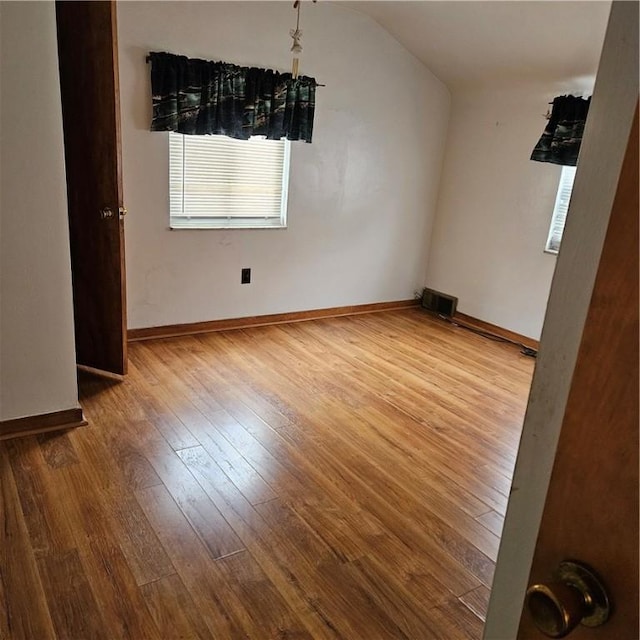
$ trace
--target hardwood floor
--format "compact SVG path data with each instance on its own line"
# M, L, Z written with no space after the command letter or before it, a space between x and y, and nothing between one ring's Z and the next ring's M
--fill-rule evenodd
M480 638L533 365L518 349L454 328L416 309L395 311L138 343L130 345L130 374L124 384L86 377L81 380L81 402L91 426L56 435L48 434L0 442L0 603L0 638L117 638L320 639L371 640Z

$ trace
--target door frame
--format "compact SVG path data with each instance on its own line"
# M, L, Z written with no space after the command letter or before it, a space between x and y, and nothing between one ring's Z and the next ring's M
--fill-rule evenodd
M638 4L623 0L613 1L574 185L567 223L551 289L510 495L484 633L485 640L503 640L516 637L518 629L534 551L568 396L600 258L638 98Z

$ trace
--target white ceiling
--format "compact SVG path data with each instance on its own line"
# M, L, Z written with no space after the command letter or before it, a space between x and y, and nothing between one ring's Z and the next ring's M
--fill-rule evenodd
M342 1L340 4L364 13L373 18L419 59L452 90L474 86L497 87L522 82L563 83L570 79L592 78L596 71L610 9L610 2L585 0L581 1L546 0L408 1L380 1Z

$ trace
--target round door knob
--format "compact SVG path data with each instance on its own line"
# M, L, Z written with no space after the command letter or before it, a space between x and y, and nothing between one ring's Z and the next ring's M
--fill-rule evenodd
M603 624L609 618L610 606L607 594L599 578L591 568L572 561L561 562L554 574L552 582L532 585L527 591L527 607L537 628L544 634L552 638L564 637L580 624L593 627Z

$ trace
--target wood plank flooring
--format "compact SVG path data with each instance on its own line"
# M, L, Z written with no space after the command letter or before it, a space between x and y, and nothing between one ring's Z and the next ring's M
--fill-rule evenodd
M80 383L81 402L91 426L68 432L0 441L0 637L10 639L152 638L408 640L480 638L534 362L509 345L493 342L435 319L418 309L403 310L138 343L130 345L130 374L123 384L84 376Z

